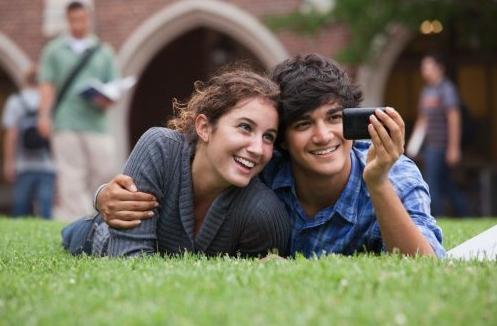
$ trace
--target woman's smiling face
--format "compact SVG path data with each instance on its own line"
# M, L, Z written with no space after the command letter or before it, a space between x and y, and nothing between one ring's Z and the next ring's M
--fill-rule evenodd
M254 176L261 172L272 156L274 142L277 136L278 114L274 103L262 97L255 97L240 101L232 110L220 117L215 126L209 125L208 138L204 140L206 160L211 171L205 173L212 173L217 177L220 184L242 187L246 186Z

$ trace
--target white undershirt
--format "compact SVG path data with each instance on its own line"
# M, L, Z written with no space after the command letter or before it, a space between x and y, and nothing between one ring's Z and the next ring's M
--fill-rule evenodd
M75 38L71 36L70 35L67 39L68 44L73 51L78 54L80 54L90 47L92 39L90 37L80 38Z

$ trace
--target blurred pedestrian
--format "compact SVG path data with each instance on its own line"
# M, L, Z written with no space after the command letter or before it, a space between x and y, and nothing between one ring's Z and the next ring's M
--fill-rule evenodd
M40 88L41 96L40 115L38 121L38 129L43 136L52 138L52 148L58 171L57 186L60 204L56 207L55 216L65 220L70 220L92 211L91 197L94 189L117 171L114 162L114 142L109 130L107 112L113 102L103 97L94 97L90 99L82 97L80 92L96 80L104 83L117 79L117 71L113 52L110 47L102 43L91 31L90 8L81 2L73 1L66 8L66 17L70 34L58 37L45 46L42 53L40 71Z
M5 129L4 148L4 162L3 171L5 179L13 185L13 194L14 200L12 212L13 217L32 215L37 215L47 219L52 217L52 212L54 192L55 167L47 143L32 147L24 142L30 122L32 128L36 128L36 115L38 111L40 98L37 86L36 76L37 74L36 67L32 66L25 74L23 89L18 93L10 96L7 101L3 113L3 125Z
M421 62L421 74L426 83L420 95L418 109L418 116L413 133L425 133L424 145L422 153L425 177L430 189L432 212L434 216L446 215L444 201L445 197L450 200L453 215L466 217L469 213L466 199L458 188L452 177L452 171L461 160L461 113L459 96L456 87L445 75L445 67L442 57L437 54L429 54L424 56Z

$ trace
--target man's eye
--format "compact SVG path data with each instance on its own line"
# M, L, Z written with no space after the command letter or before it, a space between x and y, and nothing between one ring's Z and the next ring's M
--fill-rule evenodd
M306 128L310 125L310 122L306 121L303 121L295 123L294 128L300 130L302 130Z
M250 125L246 123L241 123L237 126L241 129L245 131L251 131L252 129Z
M338 122L342 121L342 114L340 113L336 113L338 114L332 114L329 119L332 122Z

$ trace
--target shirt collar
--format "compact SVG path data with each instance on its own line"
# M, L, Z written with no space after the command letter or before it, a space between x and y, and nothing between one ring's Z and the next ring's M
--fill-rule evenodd
M90 34L84 38L80 39L75 38L69 34L65 36L65 44L74 52L79 54L83 52L87 49L97 44L97 40L96 36Z
M347 184L336 202L335 207L336 212L341 215L344 219L353 224L357 223L358 215L358 203L360 195L363 190L362 170L361 167L362 162L357 156L353 147L350 153L351 163L351 168Z
M366 158L361 149L369 147L369 142L355 142L350 153L351 163L351 171L346 185L334 206L336 212L340 214L347 221L354 224L357 222L358 214L358 202L362 192L365 192L365 195L368 196L362 177L362 173ZM285 188L293 189L295 183L291 168L290 160L284 160L280 165L274 177L271 188L275 191Z
M276 191L277 190L283 188L293 188L295 183L294 180L291 168L291 165L289 160L284 160L281 164L278 170L277 170L272 183L272 189Z

